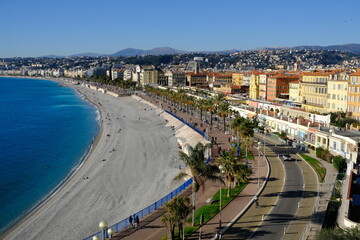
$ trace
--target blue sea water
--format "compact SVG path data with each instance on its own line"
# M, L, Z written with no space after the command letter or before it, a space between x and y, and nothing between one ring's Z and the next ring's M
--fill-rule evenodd
M65 87L60 87L58 83L48 81L32 79L8 78L0 77L0 210L0 232L12 223L20 218L46 197L65 180L80 163L84 155L99 131L96 108L83 99L72 89Z

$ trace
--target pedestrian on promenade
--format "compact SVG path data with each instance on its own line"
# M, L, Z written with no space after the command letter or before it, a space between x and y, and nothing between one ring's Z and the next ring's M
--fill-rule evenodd
M133 218L130 214L129 221L131 228L133 228L134 227L133 222Z
M136 228L140 228L140 223L138 215L137 214L135 220L136 224Z

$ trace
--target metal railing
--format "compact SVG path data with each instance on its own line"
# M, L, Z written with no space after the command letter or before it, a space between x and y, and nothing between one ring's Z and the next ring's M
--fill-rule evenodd
M176 196L184 190L189 186L191 185L192 181L191 177L190 179L186 181L180 186L174 190L164 197L145 208L130 216L135 220L137 215L139 218L143 218L159 208L169 201L174 197ZM209 138L206 134L190 124L188 122L174 114L170 112L165 110L165 111L185 124L201 135L207 140L209 140ZM125 219L109 227L110 228L111 228L117 232L118 232L125 228L130 226L130 223L128 218ZM103 233L100 231L84 239L85 240L92 240L93 236L98 236L101 240L102 234ZM211 159L210 155L205 163L209 163ZM107 235L107 231L105 231L106 237L108 237Z

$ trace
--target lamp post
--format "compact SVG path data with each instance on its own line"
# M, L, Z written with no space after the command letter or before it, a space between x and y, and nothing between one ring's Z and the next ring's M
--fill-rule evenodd
M221 216L222 204L222 183L220 180L220 191L219 204L220 202L219 207L219 227L221 230L222 222ZM222 177L222 175L225 171L225 167L223 165L219 165L218 167L220 171L220 177Z
M111 239L113 235L115 232L115 230L111 228L110 227L107 231L109 238Z
M103 234L102 233L103 236L103 240L107 239L106 238L105 233L105 231L108 227L108 223L105 221L101 221L99 224L99 228L101 229Z
M259 165L260 157L260 151L261 143L259 140L258 144L258 148L257 146L258 152L258 162L257 160L258 164L258 185L260 188L260 163Z

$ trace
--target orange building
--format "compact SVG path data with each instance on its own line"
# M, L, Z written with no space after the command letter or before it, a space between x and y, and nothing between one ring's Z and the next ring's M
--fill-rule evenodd
M299 80L300 76L296 75L278 74L277 75L271 76L268 77L267 85L267 89L266 100L273 100L276 98L284 98L288 99L289 95L289 83L295 80Z

